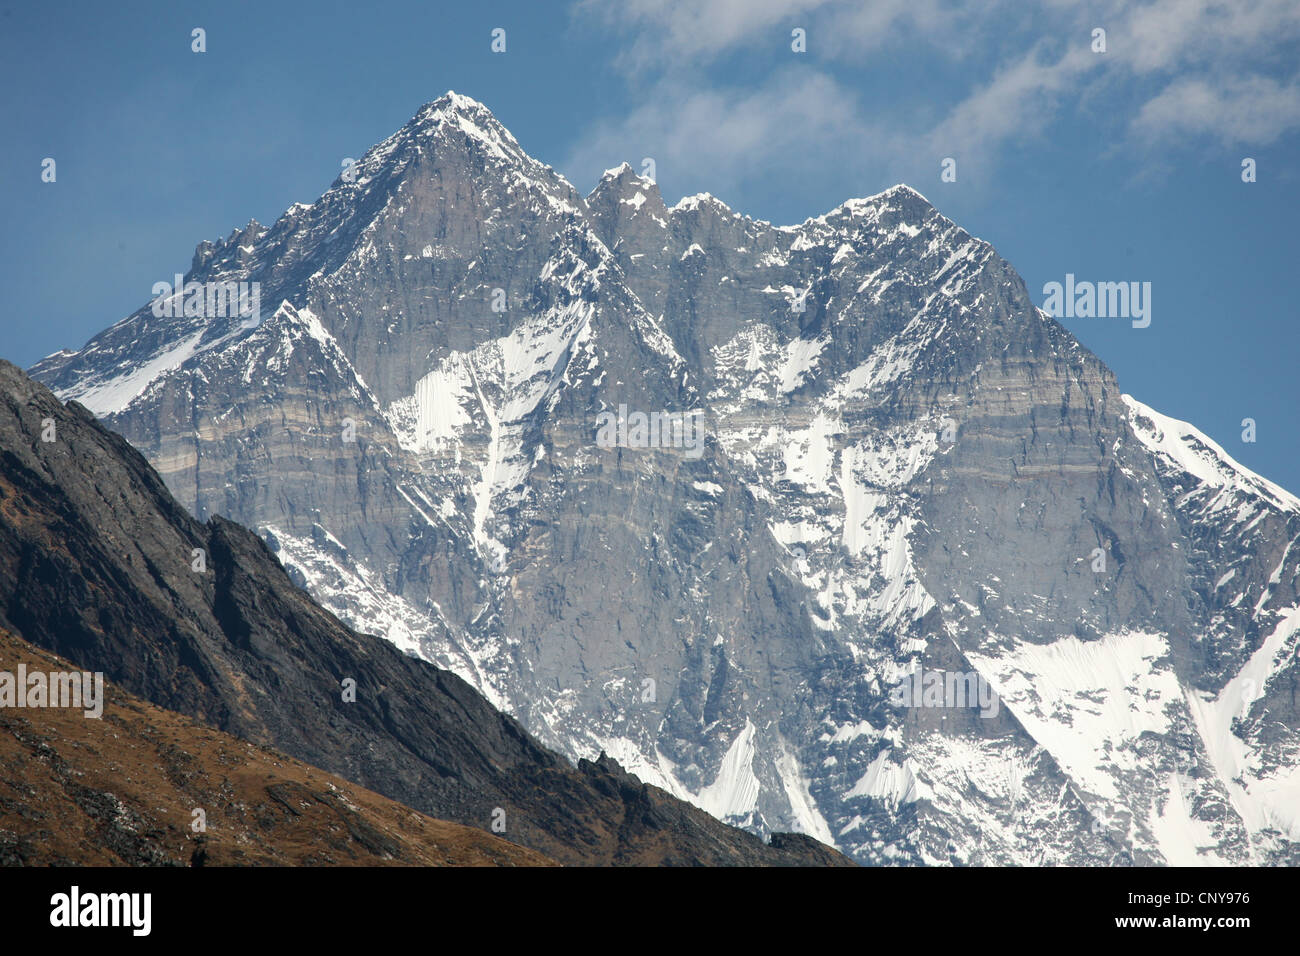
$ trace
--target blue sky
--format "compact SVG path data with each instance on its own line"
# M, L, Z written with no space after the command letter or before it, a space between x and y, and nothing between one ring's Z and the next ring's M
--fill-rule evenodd
M152 283L187 268L195 245L254 219L270 224L294 201L314 201L351 158L400 127L423 104L451 88L484 101L530 153L588 192L605 168L653 156L665 200L707 190L743 213L779 223L795 222L904 181L962 226L990 242L1016 267L1041 305L1043 285L1072 273L1082 280L1151 282L1153 322L1143 330L1122 319L1064 319L1066 325L1116 372L1123 388L1164 413L1196 424L1245 465L1300 493L1300 361L1296 277L1300 254L1300 3L1290 0L1107 2L940 2L936 0L624 0L620 2L119 3L12 4L0 2L0 172L5 224L0 243L8 302L0 355L24 366L59 348L73 348L147 301ZM44 157L57 160L57 182L40 182ZM506 29L506 53L491 52L491 30ZM955 183L939 179L944 157L957 160ZM1241 419L1257 421L1257 442L1243 443ZM194 27L206 30L207 52L190 51ZM1241 182L1244 157L1256 160L1257 182ZM790 49L795 28L806 31L806 53ZM1106 30L1106 52L1093 51L1095 28Z

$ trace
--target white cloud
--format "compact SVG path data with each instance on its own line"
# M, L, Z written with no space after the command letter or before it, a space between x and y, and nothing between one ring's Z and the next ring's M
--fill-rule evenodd
M865 165L882 172L926 170L950 154L988 171L1006 145L1042 133L1055 121L1086 115L1104 141L1150 147L1157 141L1204 135L1229 146L1269 143L1300 125L1300 82L1292 42L1300 38L1300 0L1153 0L1145 4L1047 0L1027 19L1022 5L938 0L630 0L618 3L580 0L578 14L625 39L623 66L642 106L630 115L598 122L572 152L570 168L583 177L598 173L617 158L651 156L705 182L736 185L756 170L812 173L853 149ZM955 78L909 104L874 100L844 75L882 50L894 61L939 56ZM709 68L739 53L771 57L784 51L791 25L807 25L810 53L759 85L731 86L717 82ZM1107 31L1107 53L1091 52L1091 30L1099 25Z
M808 48L814 55L850 59L899 41L903 32L960 53L966 45L948 42L963 35L973 23L992 12L997 0L963 4L939 0L665 0L580 0L573 6L576 14L633 39L620 58L623 66L634 71L710 61L744 45L770 49L789 48L791 28L802 27L807 31Z
M1006 141L1039 132L1053 117L1059 98L1072 88L1080 75L1101 65L1099 57L1087 48L1075 45L1054 62L1041 62L1038 52L1032 52L998 73L987 83L962 100L927 136L934 152L984 159Z
M1216 138L1226 146L1249 144L1268 145L1287 132L1300 128L1300 83L1283 84L1271 78L1251 77L1211 82L1197 78L1183 78L1172 83L1144 105L1132 124L1135 134L1150 142L1164 142L1192 135Z
M624 54L624 66L636 69L689 60L707 59L779 26L792 17L800 17L835 0L623 0L617 3L606 0L579 0L574 9L581 15L591 17L618 33L633 34L633 42Z
M983 158L1009 141L1039 132L1056 117L1063 101L1088 95L1104 85L1111 104L1132 117L1128 129L1146 142L1186 133L1213 135L1227 146L1251 143L1268 144L1297 126L1296 114L1300 107L1297 79L1283 82L1265 76L1222 72L1264 66L1271 58L1294 73L1295 62L1285 62L1284 44L1300 35L1300 4L1294 0L1159 0L1143 6L1116 4L1108 14L1063 0L1055 8L1068 16L1071 41L1057 60L1046 60L1038 48L1029 50L963 99L926 137L934 149ZM1180 76L1153 97L1142 86L1161 74L1174 76L1194 70L1198 77ZM1107 30L1107 53L1093 53L1089 42L1094 25ZM1123 126L1114 129L1115 136L1123 136Z
M1140 80L1151 75L1260 66L1287 41L1300 35L1300 3L1292 0L1158 0L1143 6L1120 5L1104 16L1085 8L1076 9L1074 35L1080 38L1054 63L1043 65L1033 50L959 105L933 135L937 143L949 136L961 143L991 145L1026 128L1039 128L1049 120L1061 94L1082 92L1089 73L1107 67L1114 100L1138 106L1133 128L1151 137L1159 132L1176 130L1214 132L1226 143L1274 140L1284 128L1270 123L1293 124L1295 82L1285 85L1261 76L1221 77L1214 82L1181 78L1148 101L1140 90ZM1107 29L1108 50L1103 54L1093 53L1086 41L1094 25ZM1243 115L1232 115L1233 106L1245 107Z
M1293 0L1156 0L1146 5L1133 8L1120 18L1113 35L1112 53L1137 73L1181 70L1192 66L1220 64L1236 60L1253 60L1287 40L1300 36L1300 4Z
M577 183L593 184L600 171L623 159L640 168L642 157L654 157L660 179L667 175L676 183L694 183L726 198L726 189L737 187L754 174L806 174L821 166L829 156L861 157L866 153L879 154L883 133L863 121L855 95L824 74L791 71L776 74L760 87L748 89L703 89L690 84L665 82L632 113L591 127L563 166Z

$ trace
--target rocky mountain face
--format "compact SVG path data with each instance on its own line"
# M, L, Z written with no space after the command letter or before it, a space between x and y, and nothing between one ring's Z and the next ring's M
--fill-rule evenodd
M1014 268L904 185L787 228L747 218L707 194L666 206L654 183L619 166L584 199L556 171L533 160L479 102L448 93L375 148L318 200L196 250L190 283L258 282L265 313L257 326L202 311L161 318L149 304L74 351L50 356L31 371L64 398L76 398L146 455L184 506L255 528L295 579L343 620L458 674L548 744L576 760L607 752L639 777L755 833L795 828L868 863L1292 863L1300 861L1300 724L1296 720L1300 500L1243 469L1203 435L1122 395L1111 372L1033 302Z
M576 766L538 744L516 721L496 711L460 677L403 653L384 639L352 632L295 585L261 538L219 516L201 524L180 507L142 456L75 402L67 405L12 365L0 362L0 627L155 705L190 717L255 745L267 746L440 819L488 831L565 864L848 865L847 859L803 835L782 833L765 842L628 775L608 756ZM29 715L34 732L51 733L44 711L13 711L0 682L4 714ZM284 780L294 803L307 783ZM508 858L527 863L537 855L515 854Z

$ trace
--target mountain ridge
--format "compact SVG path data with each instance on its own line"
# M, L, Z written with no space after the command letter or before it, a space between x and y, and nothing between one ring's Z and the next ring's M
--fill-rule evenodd
M742 216L705 194L665 207L656 187L626 164L609 171L585 199L551 168L531 160L480 103L443 97L362 158L356 183L339 180L317 201L202 264L196 278L263 280L277 309L256 331L235 332L219 321L156 323L143 311L106 340L32 368L66 398L170 365L106 420L136 444L198 515L225 513L273 541L291 574L346 619L460 674L571 758L609 752L640 776L760 833L795 826L870 863L1203 862L1293 858L1300 828L1281 808L1297 779L1290 617L1300 565L1300 523L1261 486L1233 486L1235 509L1259 521L1225 522L1222 506L1191 512L1201 479L1153 450L1110 370L1033 301L1011 264L902 184L783 228ZM975 674L997 686L1006 706L988 721L960 709L890 709L888 689L915 665ZM707 427L698 460L665 448L601 448L594 439L599 415L624 408L643 413L701 410ZM1246 666L1262 694L1250 704L1283 720L1222 728ZM1239 793L1232 767L1253 780Z

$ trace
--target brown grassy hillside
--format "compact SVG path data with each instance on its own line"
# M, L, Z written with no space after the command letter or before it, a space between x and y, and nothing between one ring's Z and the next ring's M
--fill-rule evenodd
M0 863L8 865L191 865L201 859L205 865L554 865L547 857L479 830L425 816L391 800L267 748L258 747L141 700L106 682L103 718L87 719L79 709L0 709ZM22 661L30 671L78 670L73 665L0 629L0 670L14 672ZM191 830L194 808L205 809L207 829L201 838Z

